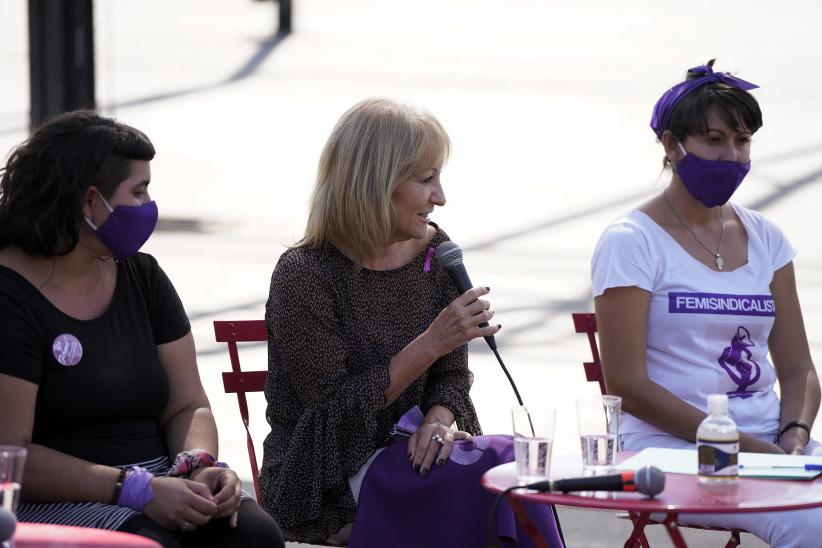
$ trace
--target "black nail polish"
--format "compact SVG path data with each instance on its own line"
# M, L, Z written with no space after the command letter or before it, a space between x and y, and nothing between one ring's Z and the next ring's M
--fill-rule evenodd
M490 291L490 287L488 286L487 286L484 288L488 291Z
M427 469L422 469L420 472L421 476L423 477L427 477L429 470Z
M436 462L437 466L441 466L440 467L443 465L444 461L443 459L438 459Z
M420 472L421 466L419 464L415 464L413 467L416 472Z

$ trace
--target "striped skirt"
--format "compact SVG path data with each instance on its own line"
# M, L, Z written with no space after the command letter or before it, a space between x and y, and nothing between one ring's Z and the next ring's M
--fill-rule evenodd
M18 507L17 516L18 521L64 525L113 530L120 528L122 524L138 512L129 508L98 502L21 502ZM140 466L146 468L155 476L166 476L172 464L166 455L144 462L120 466L119 468L129 468L133 466Z

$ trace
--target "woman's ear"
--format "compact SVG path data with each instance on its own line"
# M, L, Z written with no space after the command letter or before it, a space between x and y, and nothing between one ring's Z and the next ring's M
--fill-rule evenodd
M85 193L83 204L83 215L91 220L93 217L93 211L95 206L99 200L99 190L93 185L88 187Z
M670 130L665 130L660 138L665 150L666 157L671 165L677 164L682 158L684 156L679 145L679 141Z

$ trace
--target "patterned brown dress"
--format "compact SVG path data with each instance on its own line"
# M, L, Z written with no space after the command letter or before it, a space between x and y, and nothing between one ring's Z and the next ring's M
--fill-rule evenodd
M329 243L322 249L299 247L284 252L274 270L266 313L269 348L269 373L266 386L267 418L272 430L266 439L260 477L263 507L279 522L288 541L321 542L354 518L356 506L347 481L379 446L385 445L392 425L410 408L418 404L425 414L433 405L441 405L453 411L459 428L478 436L482 432L469 393L473 377L467 366L467 347L462 347L441 358L403 392L396 401L384 409L384 392L389 384L388 365L392 358L430 325L439 312L458 295L446 272L431 258L429 270L425 269L430 249L449 239L435 224L437 231L429 245L406 266L390 271L361 269Z

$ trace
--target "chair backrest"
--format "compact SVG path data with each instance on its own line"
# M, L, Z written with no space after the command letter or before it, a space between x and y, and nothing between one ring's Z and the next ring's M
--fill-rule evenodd
M583 333L587 334L593 360L592 362L583 362L587 382L598 382L602 394L606 394L606 390L603 376L601 362L596 339L597 330L596 317L594 313L572 313L572 317L576 333Z
M213 321L216 341L227 343L231 366L231 371L222 373L224 389L225 393L236 393L241 417L247 434L247 446L257 500L261 501L258 473L258 465L253 442L249 428L249 413L245 392L260 392L264 390L268 370L258 371L241 371L237 342L262 342L267 340L265 324L264 320L247 320L245 321Z

